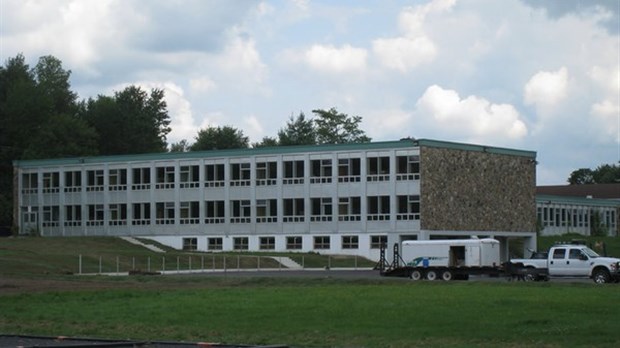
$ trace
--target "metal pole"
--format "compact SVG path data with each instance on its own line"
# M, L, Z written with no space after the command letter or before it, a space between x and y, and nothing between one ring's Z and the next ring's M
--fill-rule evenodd
M165 271L165 256L162 256L162 273L166 272Z
M237 270L241 269L240 268L240 255L237 255Z
M116 259L116 273L119 274L120 272L120 265L119 256L117 256Z
M216 264L215 255L214 253L212 256L212 270L215 271Z
M192 268L192 263L191 265L192 260L191 256L192 255L188 256L188 266L190 272Z
M78 274L82 275L82 256L80 253L79 257L78 268Z
M180 273L180 258L181 257L177 256L177 273Z
M103 257L99 256L99 274L103 273L102 272L102 258Z
M257 256L257 271L260 271L260 256Z
M278 265L280 272L282 269L282 261L281 263L282 257L280 257L282 256L278 257L278 261L279 265Z
M201 268L204 272L205 267L204 264L204 255L201 255Z
M135 270L136 269L135 264L135 257L132 257L132 270Z
M151 270L151 260L150 256L148 256L147 261L147 271L150 272Z

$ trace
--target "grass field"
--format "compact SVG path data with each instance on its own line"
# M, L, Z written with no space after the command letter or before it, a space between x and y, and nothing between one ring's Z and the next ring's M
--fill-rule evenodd
M45 251L21 244L19 248L9 246L5 239L0 240L0 333L147 340L173 340L255 344L286 344L296 347L565 347L620 347L619 315L620 311L620 287L617 283L601 286L590 283L545 282L541 283L507 282L411 282L400 279L384 279L288 278L183 277L177 276L104 277L100 276L77 277L59 273L67 249L81 249L74 240L68 241L34 238L33 245L47 240ZM105 239L99 240L82 240L85 250L135 253L132 247ZM22 275L7 271L7 267L20 267L20 259L35 266L21 266ZM613 251L618 242L614 239L608 242ZM20 287L26 279L35 283L28 286Z

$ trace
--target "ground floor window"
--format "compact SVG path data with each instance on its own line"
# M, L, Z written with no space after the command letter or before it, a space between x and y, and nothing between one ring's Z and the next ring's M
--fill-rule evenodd
M260 250L274 250L275 248L275 237L260 237L260 242L259 246Z
M288 236L290 237L286 237L286 249L289 250L301 250L302 248L302 237L300 236Z
M221 237L214 237L212 238L208 238L207 243L208 241L207 249L210 250L223 250L223 241Z
M342 249L358 249L359 247L359 240L358 236L342 236Z
M375 236L371 236L371 240L370 247L372 249L380 249L382 245L387 245L387 236L379 235L373 235Z
M330 237L328 236L318 236L314 237L314 249L330 249Z
M182 249L185 251L196 251L197 249L197 238L183 238L183 244Z
M233 238L233 249L236 250L248 250L249 248L249 238L247 237L237 237Z

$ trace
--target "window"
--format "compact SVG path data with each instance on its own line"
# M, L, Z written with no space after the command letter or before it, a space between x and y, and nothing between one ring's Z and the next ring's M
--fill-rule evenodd
M251 163L234 163L230 165L231 167L231 186L250 186L250 179L251 175L250 171Z
M231 203L231 223L251 223L251 206L249 200L232 200Z
M367 159L367 182L386 181L390 180L390 157L371 157Z
M368 221L384 221L390 219L390 196L372 196L368 198L368 207L367 205L368 213Z
M196 251L197 249L197 238L193 237L191 238L183 238L182 243L182 249L185 251Z
M397 196L397 200L398 206L397 220L420 220L420 199L419 195L409 195L407 196Z
M314 249L320 250L329 249L330 249L330 237L328 236L315 236L314 239Z
M127 223L127 208L126 204L110 204L110 218L109 225L113 226L126 225Z
M311 221L332 221L332 198L323 197L321 198L311 198Z
M419 156L397 156L397 173L396 180L420 180L419 167Z
M360 182L360 172L361 174L360 165L360 158L350 158L348 159L338 159L338 182L344 183L349 182Z
M358 236L342 236L342 249L358 249L359 247L359 240Z
M361 221L361 201L360 197L339 197L338 217L339 221Z
M332 159L323 159L321 160L311 160L311 167L312 171L311 174L310 183L314 184L325 183L332 183Z
M273 185L277 185L277 162L257 162L256 165L256 186Z
M209 164L205 166L205 187L221 187L225 186L224 169L224 164Z
M102 170L90 170L88 171L87 172L87 186L86 190L89 191L103 191L104 189L104 171Z
M582 253L580 249L570 249L569 252L569 259L580 259L583 254Z
M206 201L205 212L205 224L218 224L225 223L224 201Z
M164 167L156 167L156 189L173 189L175 186L175 168L172 166L168 166Z
M94 205L89 205L87 206L88 210L88 215L87 226L102 226L104 221L104 206L101 204L98 204Z
M180 166L180 188L196 188L200 186L199 175L199 165L193 165L191 166Z
M151 215L150 208L150 203L134 203L132 207L132 212L133 216L132 221L132 225L150 225L150 219Z
M174 202L157 202L156 205L156 224L164 224L166 225L175 223L174 218L175 220L175 206Z
M555 249L553 253L553 259L564 259L565 255L565 253L566 249L560 248L556 249Z
M60 211L59 206L55 205L51 206L43 206L43 215L42 226L45 227L55 227L59 226L59 219Z
M284 212L283 221L286 222L304 222L305 218L305 204L303 198L293 198L289 199L283 199L283 214Z
M375 235L370 237L371 241L370 248L373 249L379 249L383 246L386 246L387 244L387 236L379 235Z
M48 173L43 173L43 193L58 193L60 184L59 180L59 176L60 176L58 172L50 172Z
M65 206L65 218L64 225L67 226L81 226L82 217L81 210L81 206L79 205L69 205Z
M277 222L277 199L262 199L256 201L256 223L272 223Z
M284 175L283 176L283 184L287 185L290 184L304 184L304 160L297 160L295 161L284 161L283 164Z
M262 250L275 250L275 237L260 237L259 240L259 249Z
M236 250L248 250L249 248L249 238L247 237L234 237L233 240L233 249Z
M180 202L180 214L179 216L180 220L180 224L200 224L199 216L199 201L192 201L190 202Z
M207 239L208 244L207 247L208 250L223 250L223 239L220 237L212 237Z
M109 191L123 191L127 190L127 169L109 169Z
M300 236L288 236L290 237L286 237L286 249L289 250L301 250L302 248L302 237Z
M149 190L151 182L150 173L150 168L133 168L133 177L132 190Z
M24 173L22 177L22 193L27 194L32 194L37 193L38 187L38 177L37 173Z
M81 178L81 171L67 171L69 172L65 172L65 185L64 192L81 192L82 181Z

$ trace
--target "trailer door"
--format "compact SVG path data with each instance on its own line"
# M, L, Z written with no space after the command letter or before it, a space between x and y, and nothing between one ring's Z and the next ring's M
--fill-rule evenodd
M478 245L470 245L466 246L467 253L466 254L466 262L465 266L471 267L474 266L479 266L480 264L480 246Z

